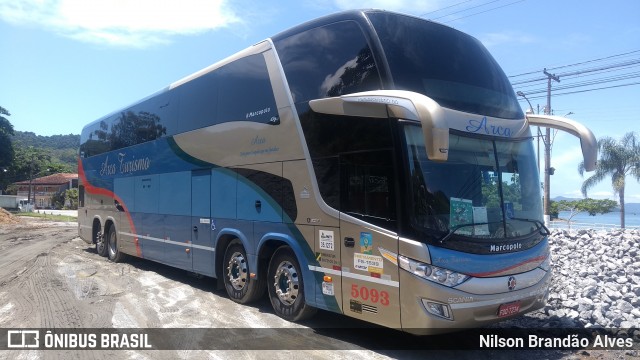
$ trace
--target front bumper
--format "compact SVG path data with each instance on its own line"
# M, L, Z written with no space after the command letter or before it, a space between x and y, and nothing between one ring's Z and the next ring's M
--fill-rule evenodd
M402 330L411 333L423 335L443 333L469 328L477 328L518 316L541 308L545 306L548 295L551 273L547 272L538 283L522 289L494 294L474 294L436 284L413 275L400 269L401 315ZM498 316L501 305L507 304L519 302L519 310L507 316ZM439 304L446 309L445 312L450 319L435 315L427 310L427 303ZM486 282L494 282L495 279L487 278Z

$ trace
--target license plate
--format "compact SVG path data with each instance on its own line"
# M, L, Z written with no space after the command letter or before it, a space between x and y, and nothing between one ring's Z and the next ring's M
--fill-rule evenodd
M498 317L505 317L516 314L520 311L520 301L516 302L510 303L500 305L499 309L498 310Z

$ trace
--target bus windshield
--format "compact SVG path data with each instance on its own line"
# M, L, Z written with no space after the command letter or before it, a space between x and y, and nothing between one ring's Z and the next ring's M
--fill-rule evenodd
M414 17L393 15L385 12L374 12L368 14L380 41L391 72L395 89L412 91L426 95L445 107L465 112L506 119L522 119L524 116L509 81L500 67L482 44L473 37L445 26Z
M445 163L427 160L421 127L407 124L404 128L409 172L410 219L412 227L421 232L429 234L438 239L450 238L454 235L495 240L525 236L543 230L540 186L532 139L495 139L470 137L454 134L450 135L449 159Z

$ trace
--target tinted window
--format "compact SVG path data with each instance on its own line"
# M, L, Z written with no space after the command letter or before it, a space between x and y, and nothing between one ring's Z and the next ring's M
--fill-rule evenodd
M395 230L395 183L390 119L381 119L335 116L309 112L301 120L308 145L321 195L329 206L374 224L390 229Z
M306 101L313 99L337 96L345 94L363 91L381 89L381 84L376 65L370 48L366 41L360 28L355 22L345 21L309 30L278 41L275 45L287 78L295 103Z
M111 143L109 139L111 124L117 119L117 115L115 115L110 117L104 118L97 122L90 124L83 129L81 137L80 155L82 158L101 154L105 152L111 151Z
M167 91L149 98L132 107L105 118L85 128L81 137L81 157L87 157L154 140L167 135L169 128L175 130L177 107L173 102L172 92Z
M81 156L88 157L157 139L164 136L169 136L225 122L236 121L249 121L274 124L279 123L278 112L265 60L261 53L240 59L189 81L174 89L157 94L132 107L90 125L84 129L81 138Z
M215 72L210 72L192 80L178 87L177 90L180 93L179 120L177 128L179 133L201 128L214 124L216 119L216 110L218 102L218 95L219 87L218 78Z
M262 54L245 57L216 70L220 84L218 116L217 122L242 121L250 121L263 123L278 122L278 113L265 60Z
M429 96L442 106L471 113L510 119L520 119L524 117L508 79L490 54L478 40L459 31L421 19L395 14L372 12L369 17L378 35L391 71L392 78L397 89L414 91Z

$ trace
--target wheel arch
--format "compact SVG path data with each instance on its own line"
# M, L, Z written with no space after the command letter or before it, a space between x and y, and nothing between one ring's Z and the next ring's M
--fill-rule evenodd
M314 274L309 268L309 262L306 256L304 256L304 251L299 243L295 239L288 235L279 233L267 233L260 239L258 247L258 254L257 258L259 262L257 269L264 270L260 273L266 276L269 263L275 251L284 246L290 248L298 261L305 285L305 302L312 306L316 306L316 283Z
M108 234L112 227L117 231L116 220L111 217L109 217L105 220L104 225L104 229L103 236L105 236Z

